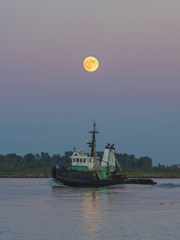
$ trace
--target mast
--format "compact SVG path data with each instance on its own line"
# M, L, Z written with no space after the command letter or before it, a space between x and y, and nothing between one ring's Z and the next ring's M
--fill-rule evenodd
M96 124L94 121L93 127L94 127L93 131L90 130L87 132L92 133L92 142L90 143L91 142L87 142L91 148L91 155L94 159L95 160L96 146L95 134L98 133L99 133L99 132L95 130Z

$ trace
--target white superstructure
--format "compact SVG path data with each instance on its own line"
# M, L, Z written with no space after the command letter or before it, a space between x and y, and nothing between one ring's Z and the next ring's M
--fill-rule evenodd
M116 164L115 159L115 149L110 148L106 148L104 151L103 157L102 160L97 156L94 157L87 153L80 151L74 151L72 156L70 157L72 162L72 166L83 166L81 167L87 166L88 168L88 170L93 170L95 166L99 166L97 167L103 166L115 167Z
M115 167L116 163L115 154L115 149L113 148L113 144L109 149L108 146L110 145L107 145L104 151L103 157L101 162L101 166L106 166Z
M115 167L117 162L118 168L120 168L119 164L116 160L114 144L111 147L109 143L105 148L102 160L97 156L96 151L96 146L95 133L99 133L96 131L95 130L95 122L94 125L94 131L88 130L89 133L92 133L92 141L90 140L85 140L87 144L91 147L91 153L89 153L83 152L83 149L80 150L82 151L76 151L74 147L74 150L73 155L70 157L72 162L72 167L87 167L88 170L94 170L95 165L96 166L100 169L105 169L105 167L111 171L115 171L116 169Z
M87 153L79 151L74 151L72 156L70 157L72 161L72 166L87 166L89 170L93 170L94 168L94 166L99 166L100 159L97 157L95 157L95 158L89 155L89 153Z

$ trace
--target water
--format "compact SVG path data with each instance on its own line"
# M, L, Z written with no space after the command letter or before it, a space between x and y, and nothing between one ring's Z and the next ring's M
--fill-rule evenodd
M133 239L137 240L152 239L167 239L176 240L180 238L180 180L168 179L154 179L159 182L156 186L134 185L119 186L96 188L74 188L61 186L53 181L53 179L0 179L0 239L5 240L13 239L14 240L44 240L49 239L53 240L70 239L122 239Z

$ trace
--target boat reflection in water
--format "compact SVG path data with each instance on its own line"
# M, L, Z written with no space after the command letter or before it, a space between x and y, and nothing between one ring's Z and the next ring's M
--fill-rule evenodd
M104 231L108 231L108 229L106 230L107 219L107 215L111 215L115 207L120 196L126 195L124 188L127 188L123 185L118 185L115 187L88 188L62 187L53 187L52 189L53 203L57 216L60 212L64 217L64 221L67 221L67 225L73 224L77 228L77 232L89 237L89 239L99 239L101 236L102 226L103 224Z

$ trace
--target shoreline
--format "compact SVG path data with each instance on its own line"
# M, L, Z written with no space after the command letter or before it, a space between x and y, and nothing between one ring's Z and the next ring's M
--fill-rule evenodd
M52 178L52 175L50 174L2 174L4 175L0 175L0 178ZM128 178L180 178L180 175L159 175L147 174L143 174L141 175L127 175Z
M127 175L128 178L180 178L180 175L152 175L154 174L150 175L142 174L144 175Z
M52 178L52 175L50 174L8 174L10 175L6 174L2 174L4 175L0 175L0 178Z

